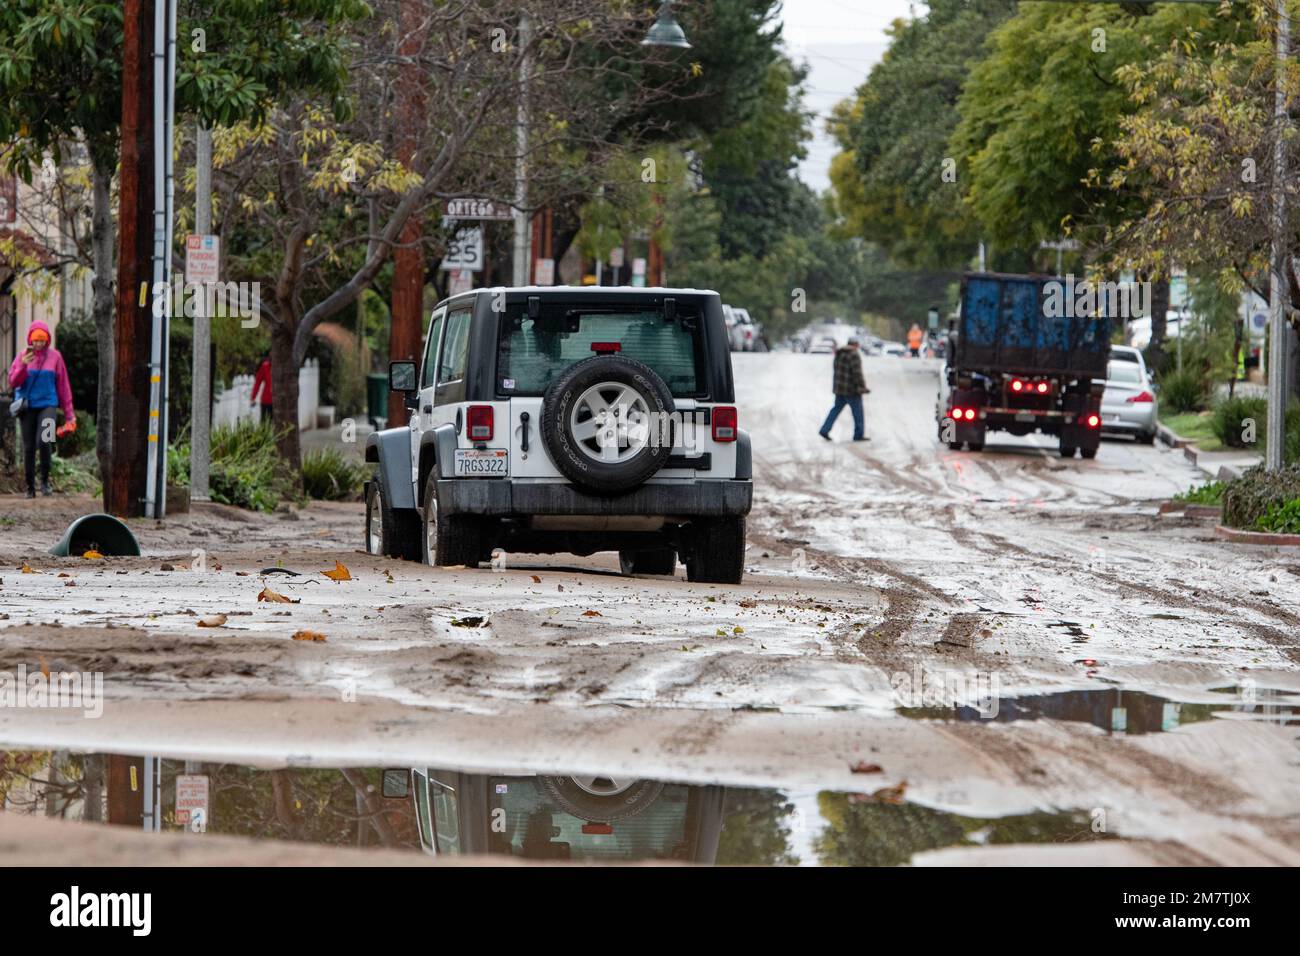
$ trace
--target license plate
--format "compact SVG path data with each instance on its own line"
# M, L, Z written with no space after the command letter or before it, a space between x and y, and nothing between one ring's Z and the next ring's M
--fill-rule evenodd
M455 454L455 463L454 474L459 477L496 476L504 477L508 475L508 449L456 449Z
M1015 420L1019 422L1033 422L1036 420L1036 416L1032 412L1020 411L1015 416Z

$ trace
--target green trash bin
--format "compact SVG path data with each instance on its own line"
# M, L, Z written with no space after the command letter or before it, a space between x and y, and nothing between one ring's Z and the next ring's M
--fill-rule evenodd
M367 376L367 387L368 417L373 428L380 429L387 423L389 389L388 376L382 373L372 373Z

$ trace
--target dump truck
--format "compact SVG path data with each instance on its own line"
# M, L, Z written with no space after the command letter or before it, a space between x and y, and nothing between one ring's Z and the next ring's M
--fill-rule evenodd
M982 451L988 431L1005 431L1018 436L1037 432L1058 437L1060 456L1070 458L1078 451L1085 459L1096 457L1102 430L1101 405L1110 348L1111 321L1127 304L1128 289L1116 283L1088 283L1069 277L969 273L962 277L958 316L949 323L948 343L936 410L939 440L953 450Z

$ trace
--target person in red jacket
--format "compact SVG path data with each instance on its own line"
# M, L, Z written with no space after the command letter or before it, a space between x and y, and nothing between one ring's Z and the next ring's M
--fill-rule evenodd
M260 364L255 374L254 384L250 398L250 404L257 405L260 391L261 421L270 421L272 417L272 383L270 358L268 354Z
M39 449L42 495L51 495L50 481L51 449L55 438L76 430L76 420L66 365L60 352L53 347L50 329L44 322L34 321L29 329L26 349L16 357L9 371L9 383L22 407L19 414L24 454L24 467L28 498L35 498L36 455ZM56 414L61 407L64 417L64 425L55 428Z

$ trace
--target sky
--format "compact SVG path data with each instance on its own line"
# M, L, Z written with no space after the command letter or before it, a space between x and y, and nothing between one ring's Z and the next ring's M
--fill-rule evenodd
M909 16L913 8L919 14L924 12L924 3L905 0L785 0L782 15L786 45L795 62L806 62L810 69L805 106L817 114L814 120L814 139L807 144L808 157L800 164L800 177L818 193L829 187L829 164L837 149L835 143L824 131L824 122L837 102L850 96L886 48L885 28L896 18Z

